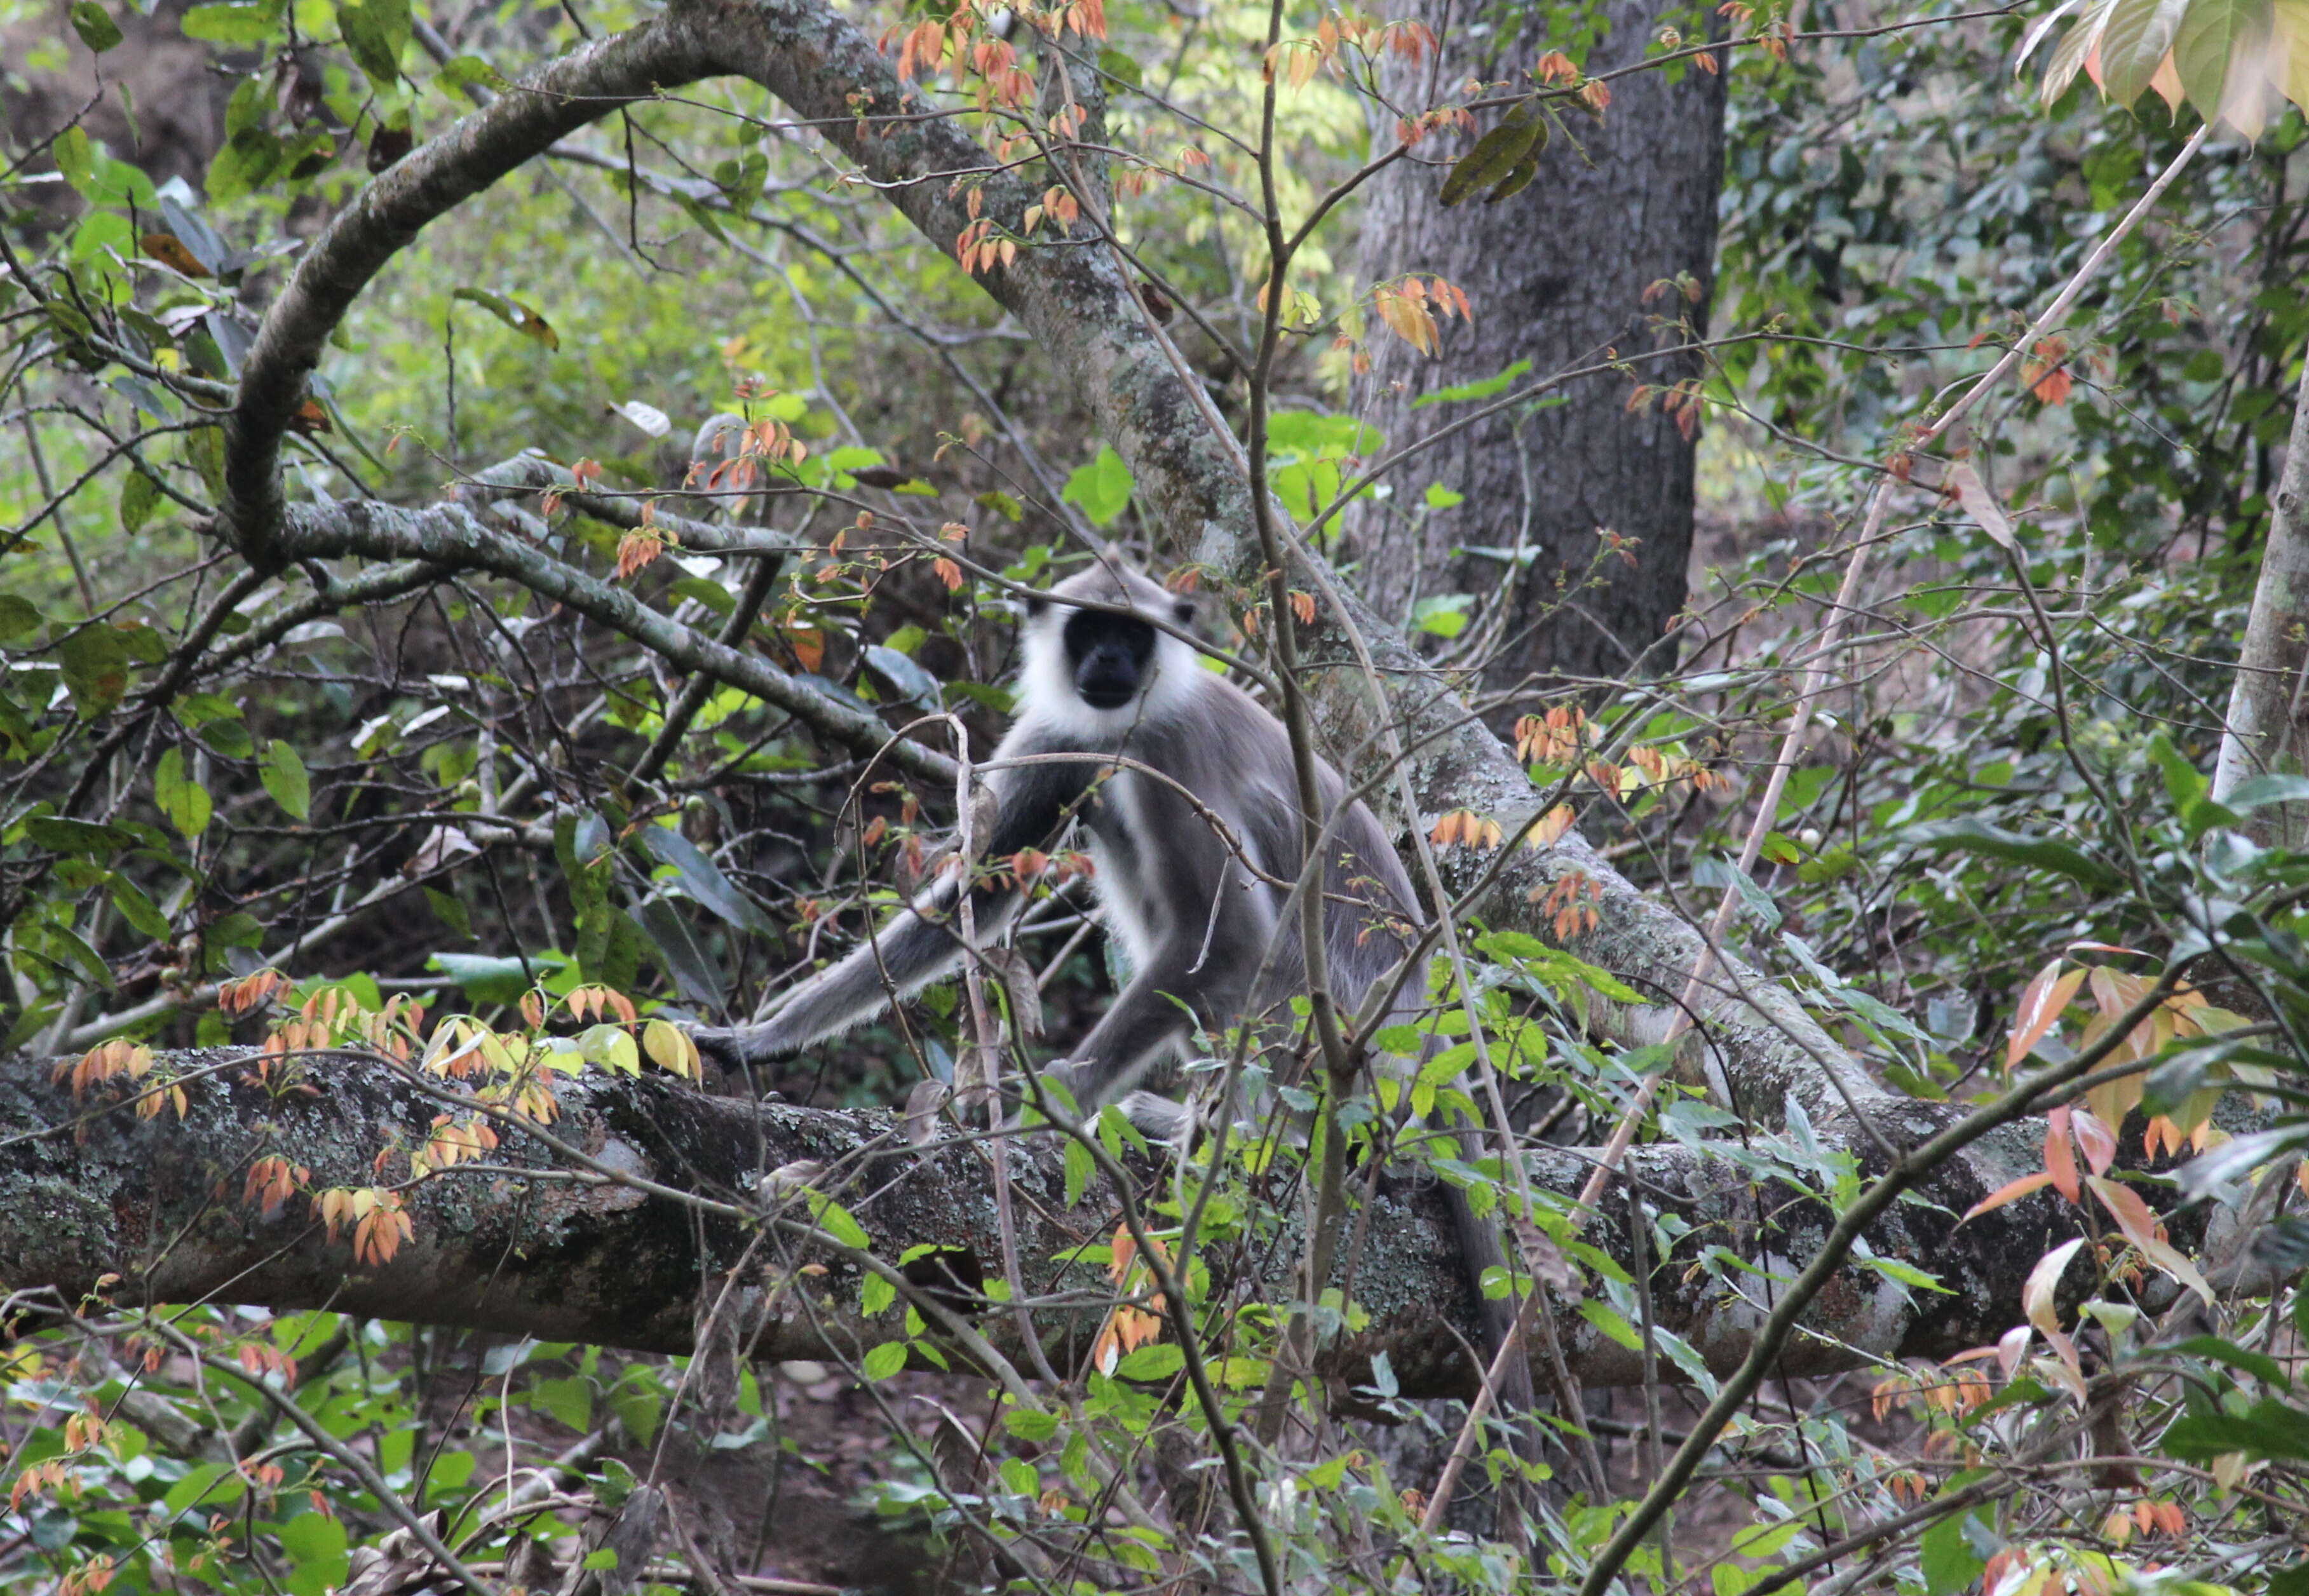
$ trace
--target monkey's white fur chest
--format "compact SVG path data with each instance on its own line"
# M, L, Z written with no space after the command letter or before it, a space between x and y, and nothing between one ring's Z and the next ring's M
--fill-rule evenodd
M1101 788L1087 829L1101 922L1121 942L1133 970L1146 969L1163 940L1163 928L1154 923L1149 909L1161 899L1144 877L1149 855L1145 804L1146 779L1137 772L1119 771Z

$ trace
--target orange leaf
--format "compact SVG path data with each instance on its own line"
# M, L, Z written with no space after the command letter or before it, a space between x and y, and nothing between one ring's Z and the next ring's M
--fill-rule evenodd
M138 243L143 254L187 277L203 278L212 275L208 268L191 254L190 250L172 234L165 231L152 231L143 234Z
M2012 1181L1975 1204L1963 1214L1960 1223L2028 1195L2052 1183L2054 1177L2049 1173L2040 1171Z
M2069 350L2065 340L2055 336L2041 340L2034 346L2033 358L2023 364L2022 383L2043 403L2057 406L2065 404L2074 387L2074 379L2064 363ZM2088 70L2097 68L2097 52Z
M2007 1049L2006 1065L2008 1071L2026 1058L2037 1041L2051 1031L2088 974L2082 967L2060 975L2061 960L2057 958L2045 966L2023 991Z
M2088 1109L2067 1109L2077 1143L2085 1154L2088 1165L2095 1176L2105 1174L2117 1152L2117 1138L2098 1117Z
M2096 1177L2089 1181L2093 1189L2130 1241L2149 1261L2181 1284L2198 1292L2209 1307L2216 1301L2209 1284L2192 1264L2165 1239L2160 1224L2139 1194L2123 1184Z
M2049 1178L2071 1203L2080 1203L2080 1188L2071 1144L2070 1110L2066 1108L2053 1109L2047 1116L2047 1130L2045 1143L2045 1158Z
M1569 805L1557 805L1535 822L1527 836L1526 846L1535 850L1542 850L1552 846L1570 830L1575 820L1574 811Z

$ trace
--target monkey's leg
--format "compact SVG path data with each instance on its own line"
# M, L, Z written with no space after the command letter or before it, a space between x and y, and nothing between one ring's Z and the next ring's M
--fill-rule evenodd
M1069 1085L1085 1113L1126 1092L1161 1057L1191 1033L1210 982L1189 972L1189 960L1164 959L1136 975L1068 1060Z

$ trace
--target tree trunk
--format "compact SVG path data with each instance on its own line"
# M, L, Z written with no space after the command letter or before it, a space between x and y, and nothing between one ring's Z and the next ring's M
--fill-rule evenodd
M698 1300L731 1280L735 1342L757 1358L849 1361L904 1333L896 1309L860 1313L861 1258L808 1227L808 1207L761 1175L806 1160L869 1234L872 1255L893 1266L919 1243L943 1250L906 1272L923 1284L999 1279L1001 1255L990 1162L976 1140L909 1146L888 1112L826 1111L714 1098L664 1079L591 1074L558 1085L557 1148L507 1126L484 1164L450 1167L406 1193L411 1233L384 1263L357 1261L350 1229L333 1238L315 1216L317 1192L376 1184L380 1148L423 1146L454 1088L379 1059L336 1052L306 1063L307 1088L259 1082L234 1049L165 1054L138 1086L179 1078L185 1102L146 1118L122 1082L95 1084L78 1099L39 1062L0 1060L0 1277L20 1309L52 1290L62 1306L225 1300L285 1310L316 1308L671 1353L690 1350ZM1862 1356L1936 1357L1990 1342L2021 1318L2021 1284L2045 1247L2075 1229L2074 1211L2049 1192L2009 1203L1959 1227L1953 1216L2041 1161L2043 1124L2030 1119L1995 1131L1941 1166L1869 1232L1873 1253L1929 1266L1950 1290L1908 1292L1855 1263L1817 1300L1785 1359L1791 1376L1851 1367ZM1691 1244L1654 1264L1655 1315L1723 1375L1745 1357L1761 1315L1698 1264L1703 1242L1784 1272L1804 1266L1833 1220L1821 1203L1794 1188L1754 1186L1740 1163L1669 1141L1630 1150L1625 1176L1690 1227ZM1384 1351L1405 1396L1467 1395L1474 1382L1466 1349L1482 1339L1439 1187L1384 1179L1352 1288L1370 1323L1325 1349L1323 1373L1358 1383ZM1080 1367L1114 1295L1105 1275L1118 1201L1102 1181L1069 1207L1059 1146L1051 1134L1023 1137L1010 1158L1021 1256L1038 1332L1058 1367ZM1231 1272L1262 1300L1288 1294L1301 1245L1291 1234L1200 1247L1220 1294ZM1638 1356L1569 1312L1562 1341L1574 1376L1588 1384L1636 1384ZM1873 1129L1896 1148L1916 1144L1963 1114L1960 1106L1882 1102L1868 1110ZM1595 1151L1544 1147L1529 1154L1535 1186L1568 1196L1587 1178ZM307 1171L298 1191L268 1211L247 1190L252 1162L269 1155ZM1588 1239L1627 1259L1624 1180L1608 1190ZM1820 1132L1872 1175L1888 1162L1874 1138L1848 1121ZM1016 1316L978 1307L969 1315L997 1350L1018 1357Z
M2309 358L2305 358L2303 378L2284 468L2272 505L2270 531L2240 655L2210 794L2225 802L2243 781L2256 775L2309 773L2309 696L2302 689L2309 666ZM2309 846L2309 805L2289 803L2260 808L2248 818L2248 829L2258 841L2296 848Z
M1707 327L1723 153L1725 93L1721 76L1687 66L1679 82L1655 70L1617 80L1601 125L1575 107L1526 189L1501 203L1440 207L1435 159L1464 152L1466 139L1422 145L1426 162L1399 161L1374 180L1365 219L1360 271L1367 281L1435 273L1467 292L1474 322L1447 322L1439 358L1429 358L1398 338L1375 338L1366 415L1395 449L1455 417L1451 405L1419 406L1435 391L1493 376L1523 359L1538 376L1653 346L1656 317ZM1631 413L1627 405L1634 380L1665 388L1699 371L1691 358L1580 379L1546 408L1507 411L1458 433L1397 471L1390 496L1359 501L1348 520L1368 600L1385 618L1402 625L1420 597L1474 593L1500 644L1483 684L1497 692L1529 678L1613 678L1636 668L1683 604L1694 495L1694 442L1656 400ZM1518 82L1552 40L1539 32L1534 8L1509 7L1505 25L1485 28L1448 0L1422 0L1414 13L1447 37L1440 64L1392 67L1397 103L1427 104L1425 73L1438 69L1433 98L1458 99L1465 79ZM1652 36L1653 8L1616 0L1599 10L1612 29L1583 65L1591 75L1639 61ZM1530 564L1512 583L1507 561L1473 548L1525 551ZM1465 496L1452 508L1430 508L1423 496L1431 482ZM1682 273L1696 296L1647 290ZM1627 553L1600 555L1607 530Z

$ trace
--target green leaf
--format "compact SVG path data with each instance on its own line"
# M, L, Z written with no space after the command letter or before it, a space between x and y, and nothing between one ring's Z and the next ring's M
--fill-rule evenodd
M109 967L95 948L70 926L58 924L48 927L47 938L50 950L77 967L91 984L105 990L110 990L114 984Z
M558 332L532 306L513 298L471 287L460 287L454 291L453 298L480 305L507 326L549 349L558 349L559 344Z
M82 720L94 719L117 704L125 693L129 680L129 660L125 638L117 627L92 624L65 635L57 647L64 680Z
M2120 873L2065 841L2024 837L1969 817L1920 824L1910 829L1906 841L1926 850L1961 850L2045 869L2077 881L2097 892L2115 892L2127 884Z
M30 639L44 623L38 608L28 600L16 594L0 592L0 646L13 646Z
M593 1387L591 1380L582 1377L539 1380L531 1386L531 1406L542 1410L561 1425L582 1435L591 1429L592 1423Z
M2203 1358L2248 1371L2267 1385L2289 1391L2293 1384L2280 1363L2274 1358L2212 1334L2203 1333L2156 1349L2161 1353Z
M1019 1439L1032 1443L1049 1441L1056 1435L1059 1427L1056 1416L1045 1411L1014 1406L1004 1410L1003 1418L1006 1428Z
M320 1596L320 1591L344 1583L349 1573L348 1534L342 1521L317 1511L307 1511L283 1522L276 1531L280 1542L298 1568L290 1588L302 1596L309 1590L312 1596Z
M172 1520L198 1502L214 1501L209 1495L210 1488L227 1473L227 1464L207 1462L195 1465L171 1487L159 1505L159 1515L164 1521ZM238 1479L224 1482L229 1487L238 1484Z
M663 1401L657 1392L622 1383L609 1394L608 1404L614 1416L645 1446L654 1436L663 1415Z
M205 830L212 815L212 803L205 788L187 776L182 747L170 747L161 755L154 772L154 798L165 815L186 839L195 839Z
M1486 205L1497 204L1522 192L1535 177L1539 169L1536 159L1526 159L1507 172L1483 202Z
M165 941L170 936L171 926L142 888L126 877L115 874L108 881L108 889L114 903L125 920L140 934L154 941Z
M2148 750L2153 762L2158 765L2169 798L2177 809L2184 809L2203 797L2210 783L2173 745L2168 737L2160 731L2150 738Z
M1864 1261L1866 1266L1905 1286L1952 1295L1950 1289L1942 1284L1936 1277L1927 1272L1897 1259L1881 1255L1873 1255Z
M1518 360L1493 376L1441 389L1422 396L1414 401L1413 409L1436 404L1456 402L1493 397L1507 391L1516 380L1530 372L1534 362L1526 358Z
M460 90L472 84L503 85L504 80L495 66L479 56L466 54L458 56L442 65L432 82L432 86L445 92Z
M935 676L904 654L884 645L871 644L863 651L865 664L908 702L930 712L937 712L942 706L939 682Z
M682 1001L718 1011L727 1005L727 978L713 953L696 939L682 915L663 897L653 897L635 911L643 934L653 946L662 968L672 978Z
M1639 1332L1616 1309L1599 1300L1591 1298L1582 1302L1578 1310L1582 1317L1608 1338L1630 1350L1642 1351L1643 1343Z
M860 1312L867 1316L878 1316L893 1305L896 1298L896 1290L893 1282L879 1274L868 1274L860 1287Z
M309 818L310 804L309 777L297 749L286 739L275 738L267 746L260 773L263 785L277 804L292 817L301 821Z
M676 829L652 824L640 829L639 837L646 851L676 872L678 884L685 894L738 928L764 935L774 932L762 910L739 890L705 854Z
M1446 638L1457 637L1465 628L1475 602L1475 595L1465 593L1431 595L1419 600L1414 605L1409 622L1411 629Z
M1545 147L1547 126L1535 100L1527 99L1510 110L1500 122L1480 137L1471 150L1454 165L1442 185L1439 197L1440 203L1447 208L1461 203L1478 189L1500 183L1537 151Z
M908 1355L908 1344L901 1340L882 1343L869 1350L862 1362L861 1372L866 1380L875 1382L885 1380L899 1373L905 1367Z
M358 5L339 2L338 17L346 47L362 70L380 91L391 91L400 77L399 59L411 32L408 0L365 0Z
M450 977L477 1003L515 1004L530 987L532 974L538 981L546 979L566 969L569 961L558 954L532 955L525 969L522 959L437 952L428 956L427 969Z
M2273 1398L2263 1398L2241 1415L2224 1412L2192 1413L2175 1421L2166 1432L2162 1450L2184 1461L2202 1462L2230 1453L2241 1452L2256 1458L2309 1459L2309 1413Z
M2274 773L2253 777L2242 781L2231 792L2226 801L2227 807L2242 812L2248 812L2278 804L2289 803L2309 804L2309 777L2296 774Z
M212 160L204 185L210 203L219 205L255 192L269 183L282 162L282 144L278 137L262 127L251 126L237 130ZM196 451L206 448L204 435L214 434L221 440L221 429L204 427L188 436L188 444ZM206 480L210 474L203 454L195 452L194 460ZM214 445L221 462L221 441ZM222 480L220 465L216 480ZM211 484L212 493L218 490L214 482Z
M1984 1574L1986 1564L1971 1545L1965 1528L1972 1514L1961 1513L1944 1517L1924 1533L1919 1541L1920 1566L1928 1596L1952 1596L1969 1586Z
M1465 496L1437 482L1429 484L1423 496L1423 503L1430 509L1441 510L1453 508L1465 502Z
M122 484L118 506L119 522L124 531L134 535L144 526L160 503L161 496L159 485L141 470L131 469Z
M1089 464L1077 469L1070 476L1060 496L1065 501L1077 505L1094 525L1103 528L1117 521L1129 503L1136 484L1129 466L1111 444L1103 444L1096 458Z
M1095 1160L1089 1149L1078 1142L1069 1141L1065 1144L1064 1156L1065 1204L1069 1211L1077 1206L1095 1171Z
M74 189L85 194L94 182L95 151L89 136L82 128L76 125L68 128L54 141L50 151L57 170Z
M244 721L236 718L213 720L200 732L201 739L215 752L229 759L245 760L252 758L256 751L254 738Z
M283 0L262 0L257 4L215 4L198 5L186 13L179 26L186 38L229 47L246 47L262 42L278 21L283 9Z
M35 845L55 852L96 858L136 846L136 839L129 833L117 827L56 815L35 815L25 821L25 836Z
M74 0L69 13L71 22L80 38L93 51L101 55L123 42L123 34L108 13L93 0Z
M428 886L422 888L429 907L437 919L454 935L471 940L473 936L470 916L462 901L453 893Z
M1157 1343L1139 1348L1120 1359L1114 1371L1116 1377L1128 1380L1150 1381L1169 1379L1184 1367L1183 1350L1174 1343Z
M869 1236L845 1207L822 1194L811 1193L809 1203L816 1224L836 1242L862 1251L870 1246Z
M2173 42L2176 69L2189 102L2209 121L2218 113L2235 47L2268 12L2267 0L2192 0L2182 20Z
M2189 0L2116 0L2100 41L2100 63L2103 91L2111 101L2130 108L2147 90L2173 40Z

